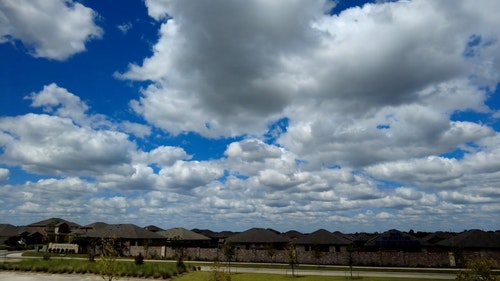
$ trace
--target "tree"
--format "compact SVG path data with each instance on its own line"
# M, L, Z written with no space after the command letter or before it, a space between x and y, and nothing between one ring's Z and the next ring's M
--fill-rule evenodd
M120 246L115 236L111 238L101 238L101 251L98 262L98 266L99 272L101 276L104 280L111 281L117 276L118 266L118 262L117 260L120 254Z
M181 273L186 271L186 265L184 264L185 246L185 245L180 236L176 236L172 238L171 243L171 247L174 249L177 262L176 264L178 272Z
M298 259L296 249L294 244L293 243L289 243L286 249L286 254L288 263L291 267L292 271L292 277L295 277L295 265L299 264L298 263Z
M149 254L148 252L149 250L150 245L152 244L152 240L150 239L146 239L148 240L145 240L143 245L144 253L145 257L147 258Z
M492 274L492 268L496 267L496 263L494 260L484 259L477 259L472 261L467 264L467 269L460 271L455 280L460 281L493 281L497 280L496 276Z
M320 244L315 242L312 246L312 256L316 261L318 268L320 265L320 260L323 256L323 252Z
M272 262L274 263L274 257L277 253L277 251L273 244L272 243L268 243L270 244L267 244L265 250L266 248L266 254L270 257Z
M211 270L210 275L208 281L231 281L231 276L229 272L227 272L224 270L219 262L215 262Z
M354 261L353 254L356 249L354 245L355 244L352 244L348 246L347 250L349 254L349 258L348 262L350 273L350 279L353 279L353 267Z
M233 243L229 242L229 243L224 244L223 251L225 257L228 264L228 271L230 275L231 273L231 262L233 259L235 255L235 247Z

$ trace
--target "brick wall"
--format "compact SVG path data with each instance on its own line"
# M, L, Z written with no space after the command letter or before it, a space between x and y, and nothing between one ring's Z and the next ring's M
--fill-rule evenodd
M362 266L384 266L407 267L452 267L450 259L450 253L446 252L352 252L352 260L354 265ZM343 265L349 265L350 252L326 252L317 260L313 255L313 251L305 251L302 249L297 249L297 253L299 264ZM234 261L243 262L248 262L287 263L286 251L277 251L273 257L269 257L267 250L256 250L236 249ZM184 251L184 260L216 261L215 260L226 261L222 250L215 248L186 248ZM167 247L149 247L147 257L143 246L130 246L130 255L134 256L140 253L148 258L176 259L176 255L174 249ZM465 261L480 257L488 257L496 260L500 265L500 251L490 251L488 252L463 252L463 259ZM464 263L457 263L458 267Z

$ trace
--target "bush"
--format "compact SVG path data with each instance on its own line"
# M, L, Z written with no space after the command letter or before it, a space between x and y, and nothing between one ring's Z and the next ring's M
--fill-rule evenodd
M493 275L492 268L496 267L496 263L494 260L484 259L478 259L468 263L467 269L460 272L457 276L455 280L460 281L474 281L478 280L485 281L494 281L498 279Z
M211 270L210 275L208 280L211 281L231 281L231 277L230 273L225 271L223 267L222 267L220 263L215 263Z
M45 254L44 252L43 259L45 260L49 260L50 258L50 254L46 252Z
M144 258L140 252L139 255L135 256L135 264L138 265L142 265L144 262Z
M176 264L176 267L179 274L185 273L187 270L185 263L181 260L178 260Z

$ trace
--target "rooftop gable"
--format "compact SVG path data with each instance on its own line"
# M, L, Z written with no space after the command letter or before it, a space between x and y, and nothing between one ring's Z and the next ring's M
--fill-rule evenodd
M85 227L91 227L94 229L81 235L85 237L98 238L111 238L113 237L125 239L164 239L164 237L155 233L142 228L133 224L114 224L97 223Z
M278 243L287 243L291 240L289 238L283 235L279 234L272 230L260 228L252 228L245 231L234 235L227 238L226 241L227 242L238 244L257 244Z
M312 244L325 245L348 245L353 242L339 235L330 232L324 229L320 229L316 231L307 235L305 235L297 239L296 244L307 244L314 245Z
M365 243L365 246L374 247L417 247L422 246L427 243L420 239L412 235L394 229L385 232L381 234L374 237Z
M61 225L65 223L71 228L78 228L81 226L76 223L72 222L59 218L51 218L44 220L30 224L29 227L40 227L57 226Z
M211 238L196 232L182 228L178 227L180 228L172 228L167 230L155 232L158 234L170 240L178 239L181 240L188 240L192 241L195 240L199 241L206 240L211 240Z

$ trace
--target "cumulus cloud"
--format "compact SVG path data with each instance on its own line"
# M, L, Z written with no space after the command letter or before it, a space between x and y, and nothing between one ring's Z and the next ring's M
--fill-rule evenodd
M33 182L29 181L23 184L17 185L4 185L0 190L1 197L7 199L4 203L7 210L9 210L9 215L14 216L20 220L31 219L31 217L50 216L65 216L68 212L77 217L90 211L87 207L87 201L99 191L94 184L78 178L71 177L60 179L44 179Z
M86 50L85 43L93 39L102 37L103 30L94 23L98 13L80 3L70 0L51 0L47 1L43 0L5 0L0 3L0 42L14 42L17 40L22 41L24 45L28 48L28 52L35 57L47 58L57 60L65 60L75 54Z
M88 107L86 103L82 101L79 97L71 93L66 88L59 87L56 83L52 83L43 87L42 91L36 93L34 92L25 98L32 100L31 107L42 107L44 111L61 117L70 118L75 122L82 123L87 118L86 113Z
M0 119L0 129L3 135L2 141L3 153L0 158L6 163L22 166L27 171L43 174L80 174L99 173L104 170L118 168L129 161L130 155L129 151L134 150L134 144L129 141L127 135L116 131L102 130L93 130L87 127L81 127L74 124L72 120L55 116L45 115L28 114L23 116L13 117L5 117Z
M0 183L4 182L5 181L9 178L10 174L10 171L8 169L0 168Z
M453 223L474 218L479 213L486 218L498 212L494 205L500 196L496 187L500 179L498 132L487 124L461 120L455 116L465 112L480 113L495 118L498 114L485 103L499 81L499 63L497 1L487 1L475 6L470 2L406 1L377 3L349 9L337 15L330 15L324 1L217 1L205 2L145 0L149 16L160 23L159 36L150 56L114 76L120 79L148 82L129 106L148 121L148 125L126 122L114 122L103 116L89 114L86 102L55 83L27 96L33 108L41 108L45 113L0 118L1 163L20 167L28 172L71 177L60 180L48 180L0 189L0 197L20 203L15 213L29 212L47 203L34 200L43 190L47 194L81 185L92 196L86 197L76 188L76 198L65 197L52 208L55 213L72 203L79 207L74 213L89 212L89 218L105 218L112 213L115 221L131 219L137 213L152 221L163 222L164 215L176 215L184 226L217 229L257 226L295 226L310 230L312 220L342 230L348 222L352 230L367 229L380 230L390 220L393 227L417 223L424 229L456 229ZM211 138L239 136L230 140L220 159L201 161L182 148L163 144L143 152L132 137L147 138L154 132L152 126L164 130L169 137L188 132ZM20 189L13 194L26 201L7 197L14 188ZM0 182L8 174L0 168ZM77 178L91 176L89 182Z
M473 80L469 95L464 91L456 93L455 83L469 83L470 67L481 62L488 63L496 55L491 46L477 46L477 52L485 55L472 55L468 59L464 54L471 37L477 35L487 38L498 38L498 32L483 27L495 26L497 20L485 10L469 9L466 1L449 8L447 4L419 1L375 4L349 9L336 16L326 15L324 1L296 1L291 3L252 1L235 5L225 1L219 1L205 5L179 1L163 2L150 0L146 2L150 16L157 20L165 21L161 27L159 40L153 49L153 55L143 61L142 65L131 64L125 73L117 74L121 79L148 80L155 82L144 90L141 99L132 102L132 107L153 124L175 134L185 131L196 131L206 136L235 135L247 133L263 133L267 123L285 115L292 120L291 126L299 126L302 122L315 124L320 119L343 123L393 107L422 103L424 90L428 100L440 100L440 105L447 108L434 108L435 114L462 109L464 104L457 101L456 96L473 101L467 105L484 110L484 91L477 90L477 86L488 85L498 80L495 67L489 67L481 77L490 77L491 82ZM347 114L349 118L336 119Z

